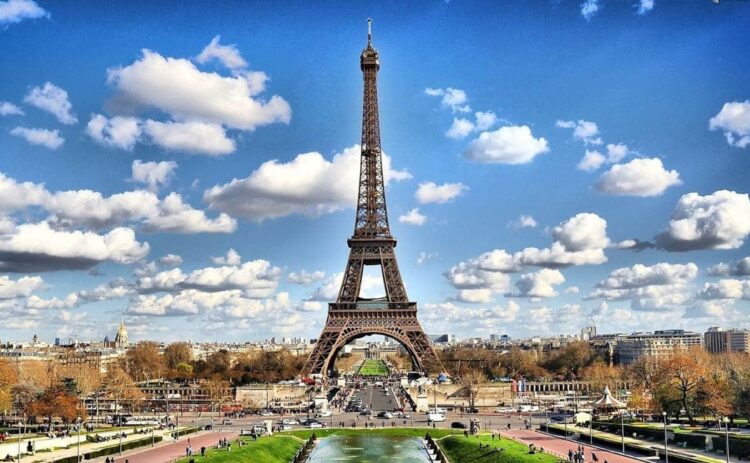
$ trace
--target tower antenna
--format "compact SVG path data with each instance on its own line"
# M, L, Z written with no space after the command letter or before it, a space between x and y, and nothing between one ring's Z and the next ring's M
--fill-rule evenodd
M369 17L367 21L368 25L368 45L371 45L372 37L372 19L370 18Z

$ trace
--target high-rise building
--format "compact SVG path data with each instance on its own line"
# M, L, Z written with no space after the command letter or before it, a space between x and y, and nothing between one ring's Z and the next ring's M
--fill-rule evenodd
M739 352L750 353L750 330L744 329L735 329L725 330L719 327L711 327L704 334L704 344L707 351L714 354L729 352Z

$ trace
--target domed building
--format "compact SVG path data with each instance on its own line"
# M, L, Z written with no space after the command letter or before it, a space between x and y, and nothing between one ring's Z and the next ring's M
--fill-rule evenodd
M127 348L129 343L128 338L127 330L124 323L122 319L118 329L115 338L115 347L119 349L120 348Z

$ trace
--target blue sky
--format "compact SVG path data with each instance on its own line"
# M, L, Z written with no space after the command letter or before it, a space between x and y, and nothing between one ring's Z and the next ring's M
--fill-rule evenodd
M747 173L750 169L749 3L741 1L647 2L630 1L446 2L319 4L157 2L56 2L0 1L0 325L0 340L32 337L99 339L124 318L136 339L250 340L283 335L317 336L325 319L326 302L335 296L348 251L345 240L352 233L360 131L362 81L358 60L366 39L366 18L373 17L374 43L380 53L379 88L382 138L387 161L389 215L401 269L411 299L418 302L425 331L466 336L506 333L514 337L573 332L592 322L605 332L680 328L700 330L713 325L748 326L750 287L750 205ZM377 278L370 277L367 292L376 296Z

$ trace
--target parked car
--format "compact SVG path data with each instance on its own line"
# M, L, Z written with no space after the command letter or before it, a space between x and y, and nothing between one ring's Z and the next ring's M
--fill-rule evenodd
M323 426L323 424L319 422L313 421L312 421L308 423L307 426L312 429L317 428L322 428Z
M329 410L322 410L317 413L318 418L319 417L330 417L332 416L332 412Z
M466 429L467 427L465 423L459 422L452 422L451 424L451 428L458 429Z
M272 416L274 413L270 410L264 410L259 414L262 416Z
M377 414L378 418L391 419L393 418L393 414L389 412L385 411L382 411Z
M222 425L233 425L233 421L228 419L224 419L222 422Z
M438 413L429 413L428 416L428 421L431 422L443 422L446 420L445 415Z
M281 422L282 425L298 425L300 424L299 421L292 419L283 419Z
M512 413L516 411L511 407L497 407L495 410L496 413Z

